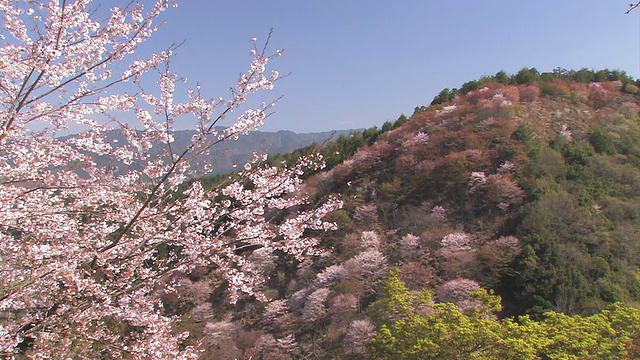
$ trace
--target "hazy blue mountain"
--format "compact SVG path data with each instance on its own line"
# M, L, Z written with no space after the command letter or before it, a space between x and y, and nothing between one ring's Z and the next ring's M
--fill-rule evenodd
M341 135L348 135L353 132L362 130L341 130L313 133L298 133L283 130L275 132L254 131L245 136L241 136L236 140L227 140L213 146L208 156L199 156L191 162L192 169L199 171L207 164L213 165L213 174L222 174L232 172L234 164L241 166L251 158L253 152L266 153L270 155L288 153L296 149L307 146L313 143L322 143L331 138L336 139ZM186 149L195 133L195 130L181 130L174 133L175 140L172 144L174 153L180 153ZM108 142L116 145L125 143L124 136L117 130L112 130L107 135ZM105 165L114 161L106 156L97 160L99 164ZM157 154L162 150L162 146L154 146L151 151L152 155Z

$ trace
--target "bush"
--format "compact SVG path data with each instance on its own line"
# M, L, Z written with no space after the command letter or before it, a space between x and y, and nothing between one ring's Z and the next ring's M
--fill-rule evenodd
M560 96L564 97L570 94L569 88L566 82L560 79L555 78L549 81L541 82L540 87L543 94L553 96Z
M520 87L520 97L521 101L528 102L532 102L538 100L540 96L540 90L538 87L534 86L523 86L525 87Z
M617 154L614 142L609 136L605 134L602 128L597 128L590 133L588 138L590 143L593 147L596 152L600 154L606 154L613 155Z
M628 94L630 94L637 95L640 90L637 86L631 83L625 83L622 89L622 91Z

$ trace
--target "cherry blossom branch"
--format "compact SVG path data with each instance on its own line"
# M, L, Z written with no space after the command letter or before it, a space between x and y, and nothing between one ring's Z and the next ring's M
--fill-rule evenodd
M145 14L141 4L133 0L124 9L114 7L102 26L90 16L96 15L87 9L90 0L36 2L27 0L8 0L2 4L8 42L0 45L0 105L0 243L0 310L9 314L0 327L0 353L9 358L21 351L34 358L105 357L196 359L197 349L184 345L185 335L172 332L173 318L166 316L155 292L160 287L172 292L165 279L203 265L227 280L231 303L242 294L264 299L259 290L265 276L250 263L251 249L260 248L268 253L281 250L299 259L313 252L319 240L307 235L336 228L323 218L343 205L335 197L316 204L299 194L305 167L319 168L322 160L303 158L294 168L261 166L257 154L239 174L207 191L198 180L189 181L189 161L211 148L251 132L273 113L269 111L276 102L241 110L248 97L260 90L271 90L280 75L275 71L265 74L268 61L281 54L265 55L272 32L259 52L254 39L251 66L239 79L227 100L203 98L198 84L185 103L174 102L175 82L180 78L168 69L174 47L144 59L128 60L128 56L156 30L152 24L168 6L168 1L160 0ZM198 123L197 132L184 151L177 152L173 144L173 122L184 116L195 116ZM119 126L126 143L118 145L107 138L107 126L92 118L96 115L105 116ZM113 111L134 112L143 129L139 131L129 124L116 121ZM53 136L74 122L88 129L78 135L62 139ZM141 85L156 69L158 90L148 91ZM136 336L118 333L106 323L129 325ZM131 95L114 89L128 81L140 90ZM235 111L242 112L220 133L215 128ZM27 124L53 124L53 131L28 129ZM151 146L162 146L160 154L152 157ZM75 344L97 344L107 355L94 348ZM159 255L161 246L176 249ZM69 352L81 348L90 355ZM25 20L33 22L33 29L28 31ZM121 75L112 73L124 67ZM99 164L106 157L106 165Z

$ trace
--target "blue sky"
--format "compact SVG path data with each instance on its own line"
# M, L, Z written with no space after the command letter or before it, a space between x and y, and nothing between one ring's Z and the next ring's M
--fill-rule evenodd
M558 67L567 68L620 69L637 78L640 71L640 11L625 16L628 0L541 0L537 1L489 0L424 0L420 1L342 0L259 1L255 0L181 0L178 8L170 9L163 17L166 22L149 45L156 50L186 40L172 63L172 68L192 81L199 81L210 96L224 95L226 90L248 66L251 36L263 41L270 29L274 28L271 49L286 48L285 54L273 62L273 68L291 75L277 83L276 88L266 99L284 96L261 131L287 130L309 132L378 126L403 114L410 115L416 106L429 104L434 96L445 87L459 87L462 83L503 70L513 74L523 67L535 67L541 71L550 71Z

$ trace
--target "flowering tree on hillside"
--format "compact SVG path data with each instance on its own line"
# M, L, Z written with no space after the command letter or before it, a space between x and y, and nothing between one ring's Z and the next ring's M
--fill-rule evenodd
M172 331L173 318L164 315L162 302L152 294L161 287L166 292L177 291L170 275L200 267L213 268L226 278L232 303L243 293L262 298L257 287L263 279L260 268L247 259L253 249L261 248L262 255L279 250L300 258L313 249L318 240L307 236L309 230L329 230L335 226L322 218L342 205L335 198L313 208L297 193L304 168L322 166L318 159L304 158L293 168L264 167L257 155L236 179L207 192L198 181L188 184L190 157L206 152L213 145L236 138L261 125L273 103L243 110L247 97L258 91L272 89L278 73L266 74L266 65L274 57L254 44L250 69L240 76L228 99L203 97L199 84L184 97L174 96L179 76L168 69L171 49L138 59L136 49L155 32L157 19L170 5L167 0L160 0L148 9L135 1L104 11L89 0L0 1L0 14L5 24L0 30L0 250L0 357L12 358L19 354L34 358L197 358L198 349L184 344L188 334ZM173 124L184 118L196 118L197 131L186 150L177 153L173 146ZM125 112L134 114L141 125L140 130L114 120L106 124L95 119L112 118ZM119 128L127 143L117 147L106 139L107 125ZM56 135L76 123L86 131L64 140ZM105 157L124 166L97 166L96 158ZM149 149L160 146L162 154L150 159ZM240 112L233 123L222 122L233 112ZM225 131L217 132L214 125L227 125ZM158 87L149 89L153 76Z

